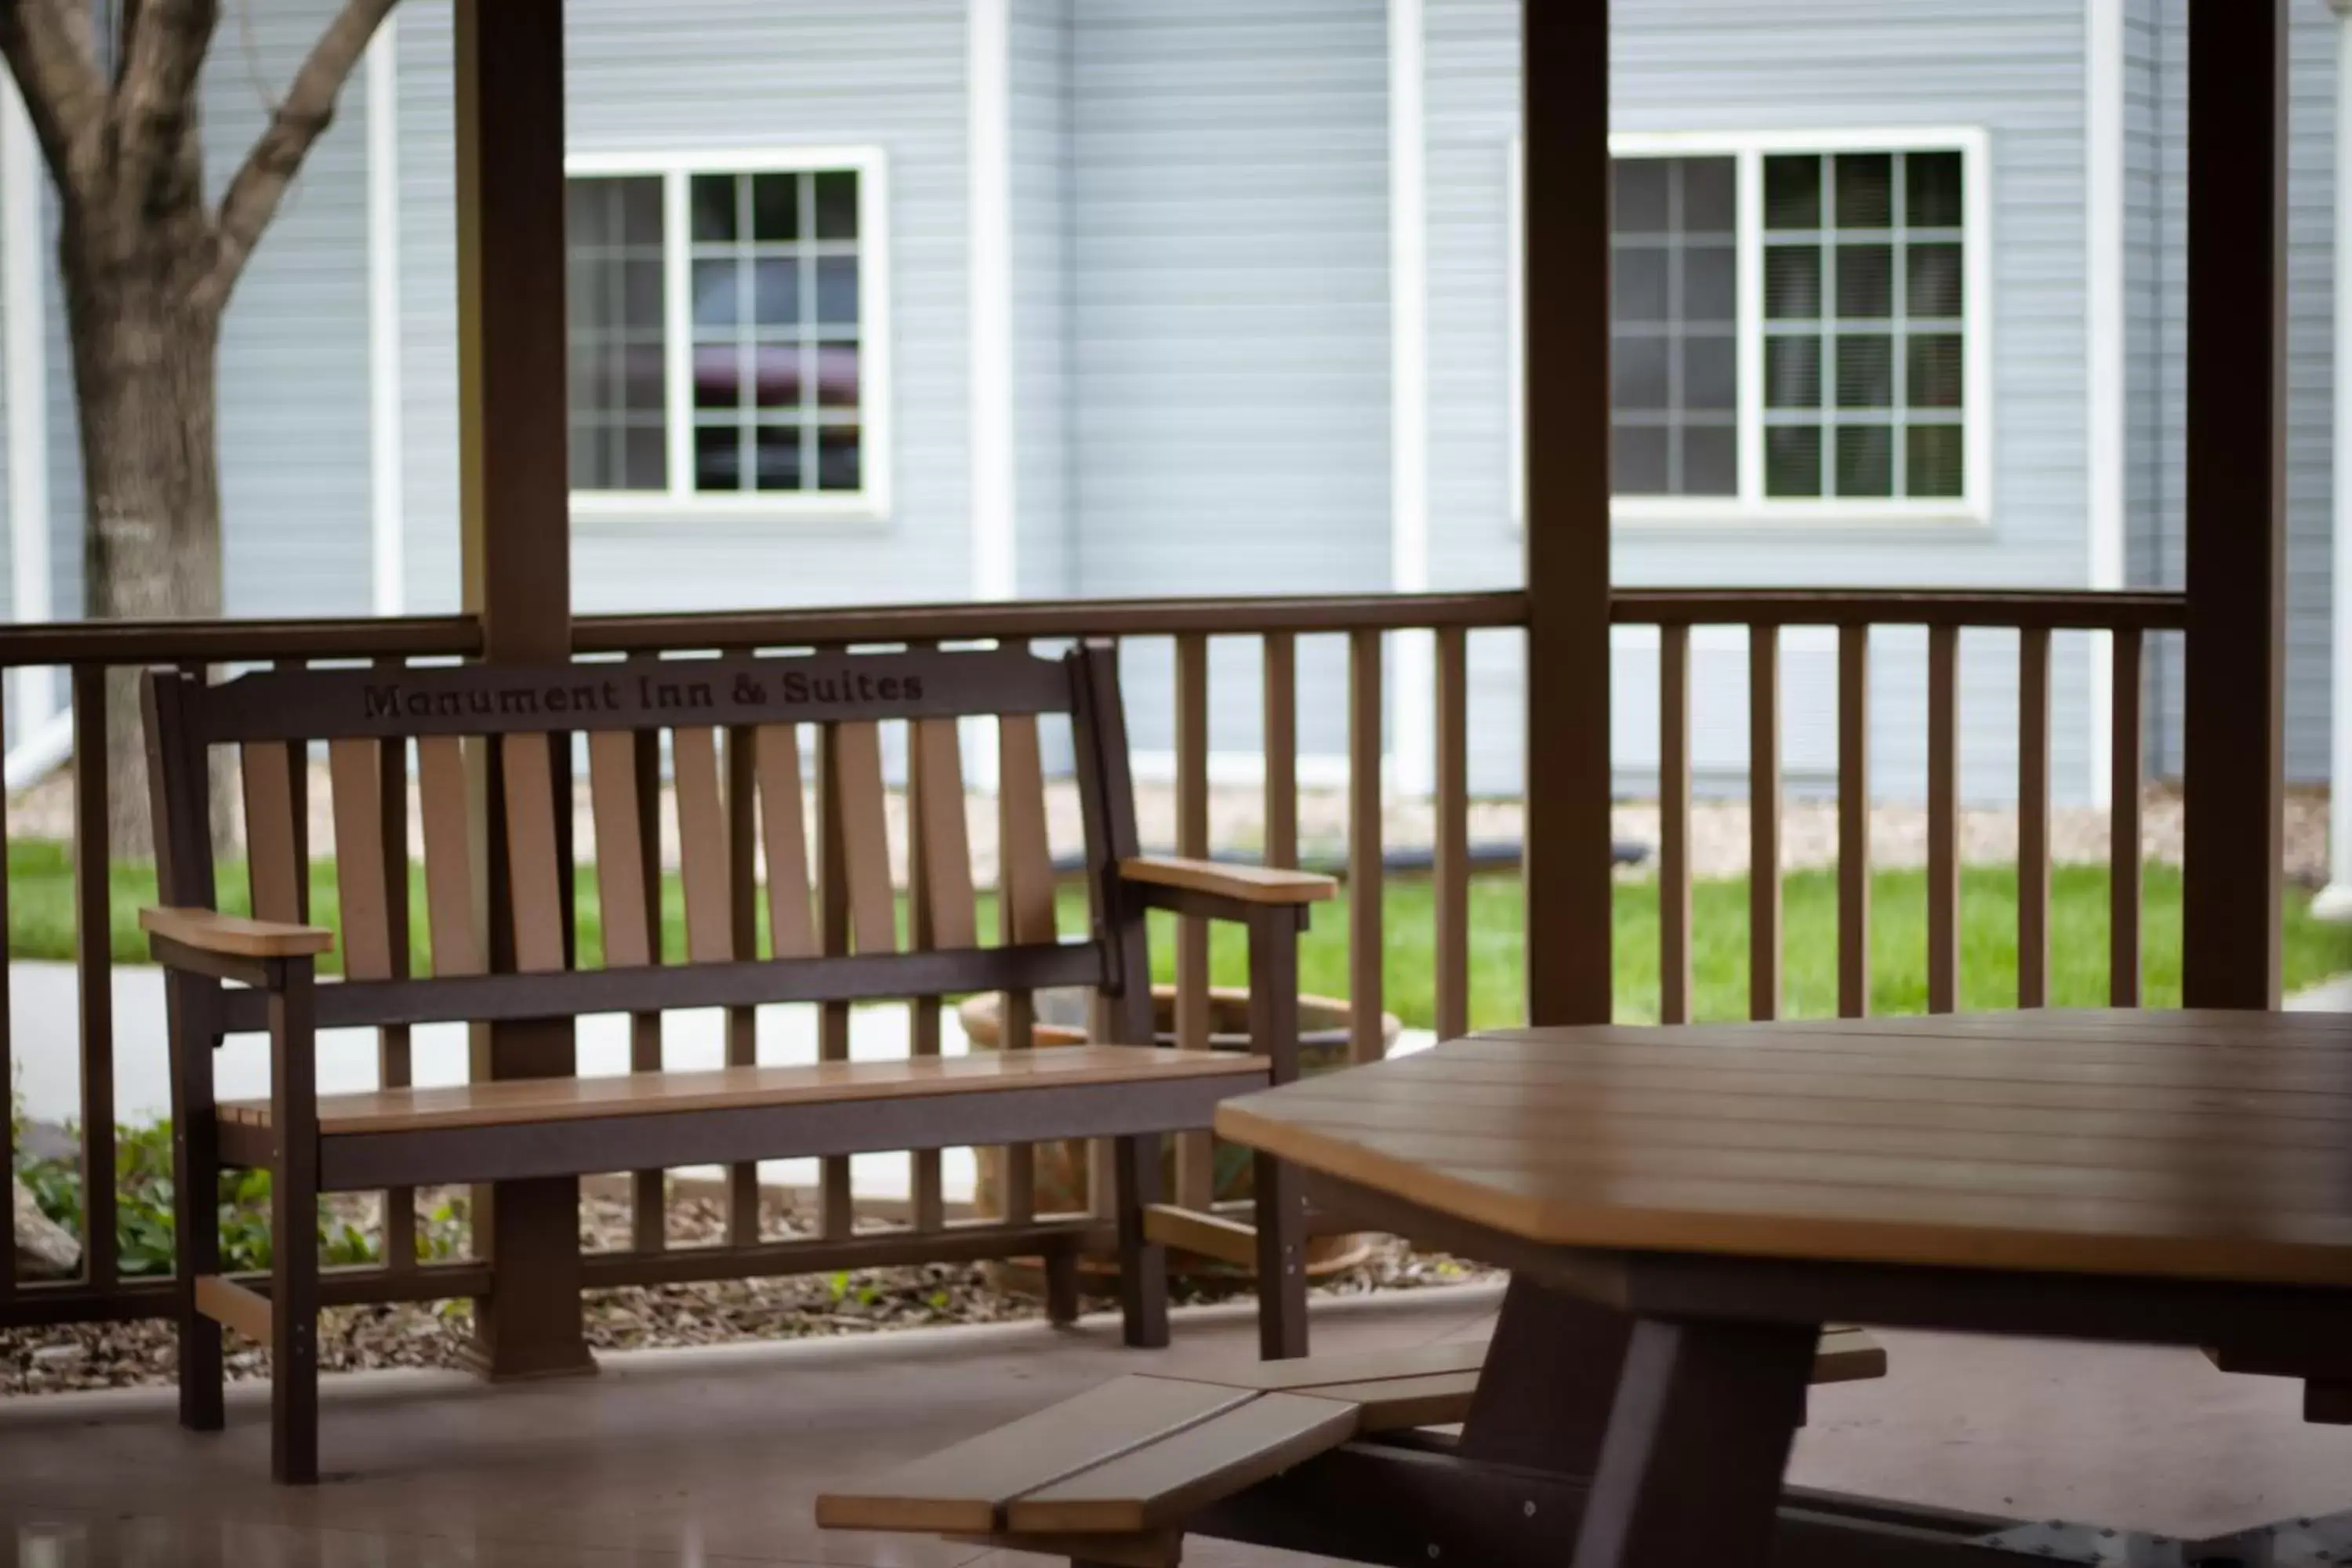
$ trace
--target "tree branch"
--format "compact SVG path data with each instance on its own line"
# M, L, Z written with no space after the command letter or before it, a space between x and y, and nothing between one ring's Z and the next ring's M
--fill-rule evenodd
M59 191L69 201L87 199L89 159L98 144L107 113L107 88L98 68L89 8L77 0L0 0L0 50L26 103L28 115Z
M115 113L122 154L131 169L125 184L137 190L160 158L183 149L194 104L198 77L219 19L219 0L132 0L124 12L124 38L115 93Z
M297 74L284 100L224 194L216 224L216 255L211 275L199 288L205 301L216 308L224 303L310 148L331 122L337 95L396 0L348 0Z

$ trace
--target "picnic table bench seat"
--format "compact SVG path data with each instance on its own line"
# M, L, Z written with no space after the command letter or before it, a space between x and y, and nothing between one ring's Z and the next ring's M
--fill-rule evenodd
M1297 939L1330 878L1142 854L1137 836L1115 653L1097 643L1046 658L1021 647L627 660L622 663L254 671L214 685L194 670L152 669L142 687L161 900L140 917L166 977L172 1030L182 1423L221 1426L224 1325L270 1348L273 1474L289 1482L317 1479L316 1320L322 1287L312 1217L321 1193L384 1191L386 1271L413 1270L415 1188L632 1173L635 1245L572 1265L582 1284L684 1280L946 1259L1039 1256L1055 1319L1077 1314L1079 1250L1115 1248L1125 1339L1150 1347L1169 1336L1165 1247L1153 1230L1163 1134L1206 1131L1217 1102L1296 1076ZM1253 969L1250 1053L1154 1047L1147 910L1241 923ZM1304 1353L1304 1206L1294 1180L1261 1158L1253 1213L1265 1343L1270 1353ZM231 1168L271 1173L273 1239L267 1286L223 1275L214 1190ZM1075 941L1060 930L1044 761L1063 744L1065 721L1081 812L1090 917ZM960 728L992 722L1000 850L992 874L998 940L982 937ZM729 1240L719 1247L666 1252L664 1171L711 1164L729 1170ZM409 1088L409 1028L438 1022L506 1026L472 1083ZM758 1161L822 1161L815 1236L776 1240L760 1235ZM211 805L215 762L233 757L242 801L250 914L222 910ZM859 1227L848 1178L852 1154L910 1152L908 1220L887 1233ZM1034 1145L1096 1140L1089 1214L1040 1214ZM948 1219L939 1152L966 1145L1001 1150L995 1213L978 1222ZM338 891L333 925L311 920L308 802L312 747L325 751ZM382 1089L320 1095L318 1030L376 1029ZM944 1056L940 1000L978 991L1005 994L1003 1049ZM726 1025L723 1067L666 1071L662 1016L674 1009L717 1009ZM1047 1046L1035 1030L1034 992L1065 985L1096 993L1102 1045ZM268 1097L219 1102L211 1053L228 1034L270 1037ZM570 1020L603 1013L630 1019L630 1072L576 1078ZM756 1009L788 1002L815 1008L817 1061L760 1064ZM898 1060L850 1060L851 1007L888 999L908 1006L908 1054ZM574 900L572 775L585 755L599 936L588 939ZM411 973L407 811L412 777L420 817L429 973ZM894 868L884 793L891 754L904 756L908 789L904 891ZM677 845L684 950L665 952L662 847ZM320 959L333 952L342 976L317 984Z
M930 1533L1120 1568L1159 1568L1177 1563L1188 1517L1330 1447L1379 1434L1458 1423L1467 1416L1489 1343L1467 1341L1397 1350L1238 1364L1220 1370L1126 1376L881 1476L818 1497L816 1521L830 1529ZM1821 1335L1811 1379L1823 1384L1885 1375L1884 1349L1862 1329L1836 1328Z

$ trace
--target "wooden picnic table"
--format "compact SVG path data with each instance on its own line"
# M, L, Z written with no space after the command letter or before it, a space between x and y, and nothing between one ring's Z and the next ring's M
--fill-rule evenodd
M1844 1322L2202 1346L2225 1367L2305 1377L2308 1417L2342 1419L2352 1354L2352 1016L2040 1010L1896 1020L1501 1030L1223 1103L1218 1132L1296 1165L1314 1203L1343 1218L1512 1268L1515 1277L1458 1445L1443 1452L1336 1454L1234 1500L1204 1531L1375 1562L1393 1559L1397 1532L1469 1531L1482 1563L1573 1561L1579 1568L1812 1562L1963 1563L2029 1553L2067 1560L2095 1538L1786 1490L1781 1480L1822 1323ZM2269 1563L2352 1532L2350 1516L2284 1523L2235 1543L2176 1543L2184 1563L2226 1552Z

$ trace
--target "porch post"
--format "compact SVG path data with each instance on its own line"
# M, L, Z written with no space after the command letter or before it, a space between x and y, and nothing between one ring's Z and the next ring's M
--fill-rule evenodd
M2279 1002L2284 609L2284 0L2193 0L2189 8L2187 312L2185 795L2183 998L2188 1006L2266 1008Z
M2336 192L2333 271L2334 331L2332 374L2333 412L2331 658L2330 872L2328 883L2315 899L2312 912L2323 919L2352 921L2352 0L2330 0L2337 16L2334 143Z
M571 651L564 285L564 101L562 0L456 0L455 34L462 560L464 605L481 620L488 662L564 660ZM493 1259L493 1297L478 1303L475 1355L491 1377L540 1376L593 1370L581 1329L576 1180L509 1182L475 1194L475 1244ZM560 1076L575 1071L574 1029L569 1020L474 1026L471 1067L475 1079ZM478 907L484 911L494 968L511 966L496 756L482 745L468 749L478 857Z
M1612 978L1609 296L1609 7L1601 4L1522 5L1524 198L1527 661L1526 874L1528 1021L1540 1025L1608 1022L1612 1013Z

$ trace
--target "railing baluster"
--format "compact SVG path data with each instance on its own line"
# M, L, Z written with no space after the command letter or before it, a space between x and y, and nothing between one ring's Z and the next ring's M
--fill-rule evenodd
M1869 758L1868 679L1870 628L1866 623L1843 626L1839 632L1838 742L1838 825L1839 845L1838 947L1839 1016L1858 1018L1869 1013L1871 983L1871 800Z
M78 664L71 670L71 706L75 747L73 804L75 918L80 1026L84 1266L87 1281L97 1291L111 1289L117 1279L113 1030L110 984L110 911L107 668L97 664Z
M1759 1020L1778 1018L1781 1005L1782 901L1780 879L1781 813L1780 628L1773 625L1752 625L1749 635L1750 803L1750 1015Z
M1660 1021L1673 1026L1689 1022L1692 986L1691 918L1692 879L1690 845L1692 798L1689 711L1691 627L1678 624L1660 626L1659 917L1660 921Z
M1185 634L1175 638L1176 783L1176 850L1181 857L1205 858L1209 852L1209 795L1208 643L1204 634ZM1206 921L1195 917L1179 917L1175 925L1176 1037L1181 1049L1206 1050L1210 1045L1209 932ZM1176 1201L1186 1208L1205 1211L1214 1203L1213 1144L1208 1133L1190 1132L1178 1135Z
M1959 985L1958 924L1958 627L1938 624L1928 630L1927 753L1927 1009L1934 1014L1956 1010Z
M2124 628L2113 633L2110 867L2110 1005L2135 1008L2142 1002L2141 914L2142 900L2142 717L2144 636L2138 628Z
M1297 865L1297 712L1296 638L1291 633L1271 633L1264 637L1263 660L1265 863L1276 868L1294 868Z
M2049 926L2051 885L2050 785L2051 633L2047 628L2029 627L2021 631L2019 677L2019 801L2017 882L2018 933L2018 1006L2037 1009L2048 1005Z
M757 769L753 729L739 725L726 731L725 824L728 868L729 911L733 953L740 960L757 956L757 909L758 889L756 819ZM750 1247L760 1241L761 1201L758 1163L748 1161L732 1164L728 1171L728 1237L731 1245ZM750 1005L727 1009L725 1060L729 1067L751 1067L757 1064L756 1012ZM657 922L660 882L648 883L649 909ZM937 1152L930 1155L936 1171Z
M663 963L661 831L661 741L658 730L639 730L631 739L637 829L635 837L645 893L645 944L650 964ZM667 1173L657 1169L631 1173L632 1247L642 1254L665 1251L667 1243ZM656 1011L630 1016L631 1071L657 1072L664 1067L663 1016ZM632 662L651 660L656 655L632 654ZM616 910L604 910L607 921L616 918Z
M1435 969L1434 1026L1440 1039L1457 1038L1469 1031L1469 896L1466 634L1461 627L1444 627L1435 632L1436 674L1433 712L1435 729L1434 828L1433 856Z
M825 724L818 730L818 931L822 951L830 956L850 952L850 907L846 839L843 814L842 742L838 725ZM821 1163L819 1200L821 1234L828 1239L847 1240L856 1227L851 1162L845 1157L833 1156ZM819 1060L846 1061L850 1051L851 1009L845 1003L824 1003L819 1009Z
M1359 629L1349 635L1349 852L1350 1057L1358 1064L1380 1059L1384 1052L1383 931L1382 735L1382 633L1376 629Z
M390 738L379 745L377 755L381 853L385 870L385 916L389 937L388 956L393 979L407 978L411 974L407 742ZM416 1267L415 1189L396 1188L383 1194L383 1256L386 1268L396 1273L412 1273ZM409 1087L413 1073L411 1031L406 1025L380 1027L377 1047L380 1084L388 1089ZM375 660L378 668L394 671L404 667L404 660L390 658Z

